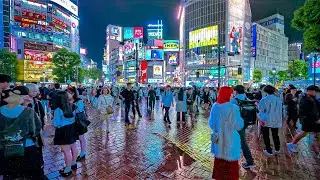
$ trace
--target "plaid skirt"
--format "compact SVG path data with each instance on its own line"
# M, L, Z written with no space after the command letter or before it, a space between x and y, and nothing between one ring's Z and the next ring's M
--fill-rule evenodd
M214 162L214 166L213 171L212 178L218 180L239 180L239 173L240 167L238 161L228 161L223 159L215 158Z

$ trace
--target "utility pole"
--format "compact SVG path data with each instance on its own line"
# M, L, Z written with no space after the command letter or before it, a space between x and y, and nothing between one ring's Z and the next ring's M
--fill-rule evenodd
M318 57L316 56L318 56L316 52L314 56L313 68L314 74L312 75L314 75L313 79L314 81L314 85L316 85L316 67L317 59Z
M220 89L221 83L221 76L220 72L221 68L221 58L220 51L221 53L220 48L220 31L218 28L218 89ZM219 27L220 29L220 26Z
M138 60L139 62L138 49L138 43L134 44L136 45L135 51L136 61L136 85L138 88L139 81L138 83L139 79L139 66L138 68L139 65Z

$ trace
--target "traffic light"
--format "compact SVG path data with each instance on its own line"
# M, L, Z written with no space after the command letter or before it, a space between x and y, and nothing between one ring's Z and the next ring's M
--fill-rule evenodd
M242 75L242 68L240 66L238 69L238 75Z
M200 72L196 72L196 78L199 78L200 74Z

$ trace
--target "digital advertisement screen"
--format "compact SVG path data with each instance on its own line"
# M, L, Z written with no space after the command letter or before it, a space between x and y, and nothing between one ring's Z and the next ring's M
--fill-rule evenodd
M217 45L218 43L218 25L214 25L216 26L212 26L205 28L204 28L189 32L189 49L193 49L194 48L208 46L213 45Z
M122 27L118 26L108 26L107 31L108 39L116 40L122 42Z
M315 63L315 59L314 55L310 55L309 61L308 62L309 64L308 69L308 73L310 77L312 76L313 78L314 70L314 66L316 71L316 75L319 74L320 74L320 55L317 56L317 60Z
M151 50L146 50L146 60L164 60L164 51L162 50L157 49L153 49Z
M240 54L242 51L242 27L235 27L234 25L231 29L231 31L229 35L230 37L230 52L232 52L236 54Z
M171 65L178 65L178 60L179 62L178 58L179 60L178 56L178 52L166 52L167 63Z
M257 48L256 50L257 44L257 26L255 23L252 27L252 57L256 57L256 52Z
M124 42L123 50L124 54L125 55L132 55L134 53L135 49L135 45L133 40L128 40Z
M132 27L124 27L123 30L124 37L122 38L126 40L127 39L133 39L134 37L134 28Z

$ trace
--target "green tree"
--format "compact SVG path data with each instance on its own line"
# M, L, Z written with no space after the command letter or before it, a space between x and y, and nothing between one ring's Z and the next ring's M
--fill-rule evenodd
M93 68L88 70L89 71L88 74L89 78L96 80L96 79L100 79L102 75L102 71L100 69L96 68Z
M88 77L88 73L89 71L88 70L81 67L79 67L78 70L78 82L81 83Z
M53 62L55 66L55 67L53 70L53 76L54 74L56 78L54 79L58 82L65 82L65 80L70 78L71 81L77 81L76 76L75 77L76 70L74 69L78 68L81 62L80 56L76 53L74 52L70 52L66 49L61 49L54 55L53 60Z
M294 17L291 23L292 27L296 28L296 29L304 32L303 36L304 40L304 46L305 50L312 52L319 50L320 46L320 11L319 12L320 6L320 1L318 0L306 0L303 6L296 10L294 14Z
M281 82L290 80L290 78L288 72L289 71L280 71L278 72L277 73L278 78L279 76L279 81L281 81Z
M295 60L291 60L288 65L288 72L290 73L287 73L291 80L293 80L301 78L306 79L308 76L308 62L303 61L299 59L293 59Z
M1 50L0 51L0 73L6 74L11 76L12 78L12 79L16 80L17 79L18 71L18 62L16 54L4 49L3 49Z
M253 82L256 83L263 81L262 80L262 71L258 69L255 69L253 72Z

